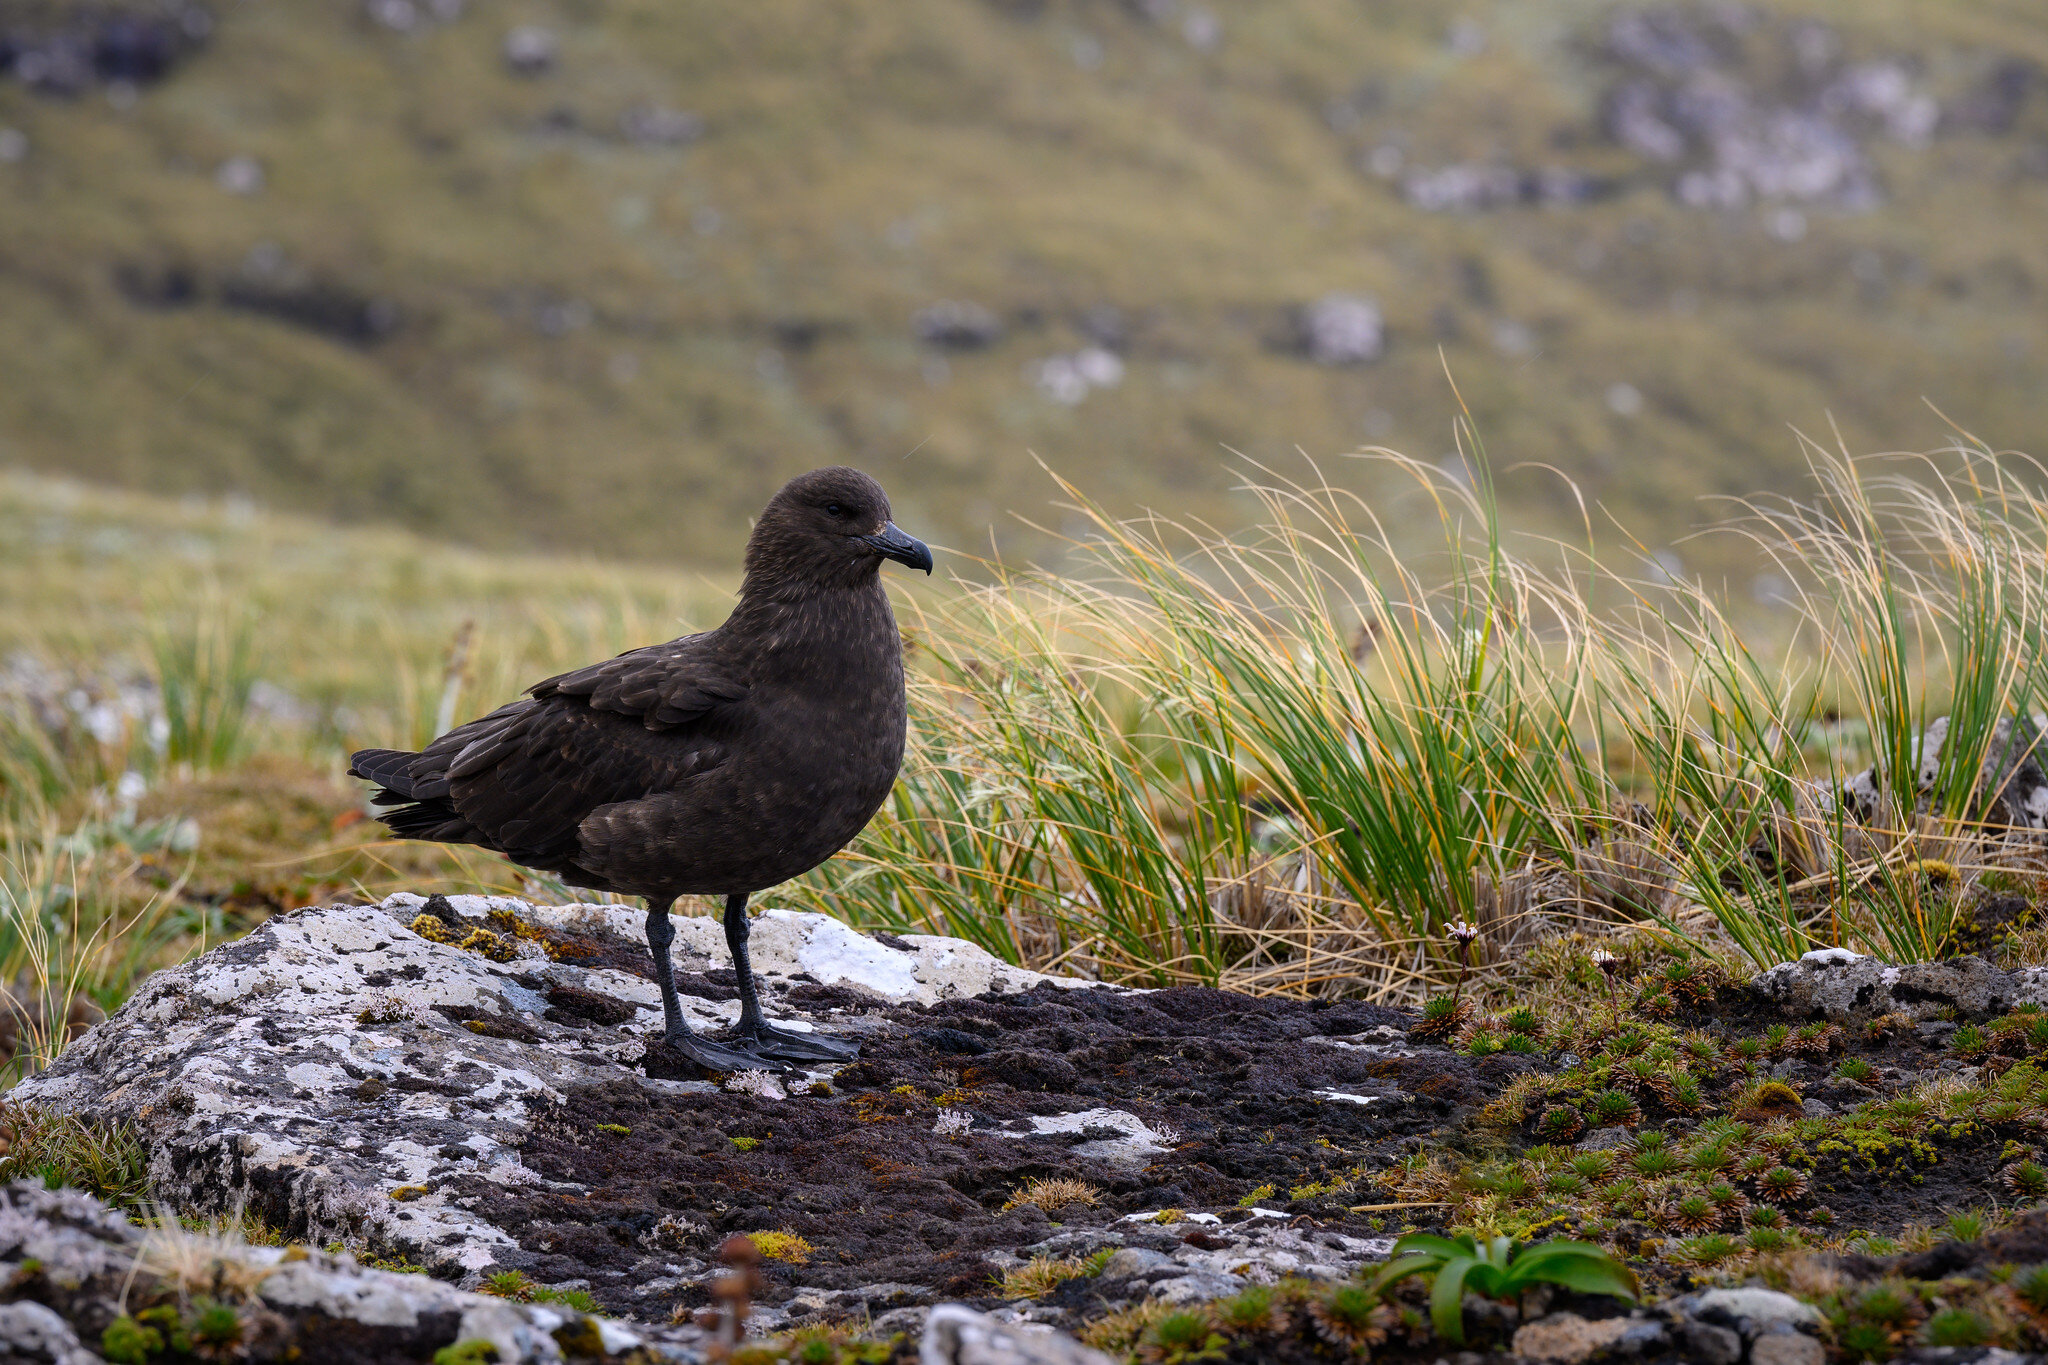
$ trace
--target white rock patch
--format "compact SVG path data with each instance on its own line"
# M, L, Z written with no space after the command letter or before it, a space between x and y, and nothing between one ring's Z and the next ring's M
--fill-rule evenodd
M1031 1117L1028 1121L1034 1134L1082 1133L1090 1129L1108 1128L1117 1130L1119 1135L1113 1138L1099 1138L1078 1144L1071 1150L1078 1155L1128 1165L1145 1165L1156 1155L1171 1150L1169 1138L1129 1112L1105 1108L1096 1108L1064 1115Z

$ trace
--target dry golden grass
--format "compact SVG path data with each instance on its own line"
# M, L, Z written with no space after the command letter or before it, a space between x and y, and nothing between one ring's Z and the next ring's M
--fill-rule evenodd
M277 1268L275 1264L252 1264L249 1247L264 1237L266 1230L257 1225L247 1225L240 1215L205 1221L181 1219L168 1209L158 1208L146 1222L137 1267L182 1297L201 1296L232 1302L252 1298L263 1279Z
M1096 1206L1102 1194L1100 1188L1081 1180L1068 1177L1035 1178L1015 1190L1002 1207L1004 1211L1024 1205L1033 1205L1048 1213L1072 1206Z
M1086 1276L1091 1273L1087 1259L1078 1256L1056 1257L1042 1255L1032 1258L1023 1265L1003 1273L997 1285L997 1294L1006 1299L1036 1299L1050 1293L1066 1281Z

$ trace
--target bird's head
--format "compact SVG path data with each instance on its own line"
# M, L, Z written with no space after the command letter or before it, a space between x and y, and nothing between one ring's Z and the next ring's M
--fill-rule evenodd
M748 580L797 579L823 585L853 585L872 578L886 558L930 574L934 565L929 549L893 524L888 496L873 478L850 467L834 466L798 476L776 493L757 522L746 550L746 573Z

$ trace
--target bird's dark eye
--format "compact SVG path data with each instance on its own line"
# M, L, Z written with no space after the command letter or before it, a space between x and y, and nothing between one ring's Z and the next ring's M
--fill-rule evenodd
M843 505L836 502L832 502L825 505L824 510L827 514L836 517L844 517L848 515L847 509Z

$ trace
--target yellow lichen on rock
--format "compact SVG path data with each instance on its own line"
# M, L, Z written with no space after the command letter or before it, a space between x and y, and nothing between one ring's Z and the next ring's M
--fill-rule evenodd
M508 962L520 956L518 944L521 938L539 938L539 933L507 911L492 911L489 920L496 930L480 927L452 926L436 916L424 912L416 916L409 926L412 931L426 939L476 953L493 961Z
M522 919L510 910L494 909L486 915L486 923L497 933L511 938L544 941L547 936L540 928Z
M505 938L489 930L479 928L473 931L457 945L464 950L474 952L495 962L509 962L520 956L517 940Z
M456 946L460 945L463 936L434 915L422 913L415 917L409 926L412 932L431 941Z

